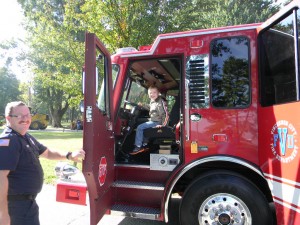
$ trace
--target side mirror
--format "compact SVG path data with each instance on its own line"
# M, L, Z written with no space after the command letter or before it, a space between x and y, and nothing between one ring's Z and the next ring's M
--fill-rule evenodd
M55 170L56 176L62 179L69 179L70 176L74 176L76 174L80 172L78 168L65 162L58 162L55 168Z
M81 100L80 102L79 109L81 113L84 113L84 100Z

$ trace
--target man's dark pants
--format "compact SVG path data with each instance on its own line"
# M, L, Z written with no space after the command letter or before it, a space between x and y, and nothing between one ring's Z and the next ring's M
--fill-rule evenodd
M19 201L9 201L8 204L8 208L11 221L11 225L40 225L39 218L39 208L35 200L23 200Z

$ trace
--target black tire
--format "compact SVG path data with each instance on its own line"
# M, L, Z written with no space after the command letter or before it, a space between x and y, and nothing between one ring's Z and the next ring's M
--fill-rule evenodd
M40 129L43 130L45 130L47 127L48 126L42 125L41 125Z
M180 217L181 225L210 225L219 224L217 225L229 224L240 225L238 224L248 225L255 224L264 225L268 225L272 224L272 220L271 211L267 200L263 194L253 183L237 174L225 171L220 171L217 173L209 173L199 178L188 187L184 193L180 207Z
M39 130L41 127L42 126L40 122L36 121L35 121L31 123L30 128L32 130Z

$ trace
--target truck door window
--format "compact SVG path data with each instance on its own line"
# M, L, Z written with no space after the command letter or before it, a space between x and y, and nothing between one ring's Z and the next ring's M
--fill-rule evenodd
M113 87L115 87L115 84L118 77L119 71L119 65L116 64L112 64L112 77Z
M249 49L249 40L245 37L226 37L228 38L217 39L212 42L210 47L211 57L211 88L212 104L214 107L227 108L246 108L250 103L250 62Z
M279 22L262 32L259 38L260 42L260 50L259 54L260 66L260 84L261 102L262 106L268 106L296 101L297 99L297 81L296 66L297 64L295 60L295 52L295 40L299 39L295 31L295 17L296 9L294 12Z
M96 70L97 82L96 87L97 101L97 106L100 110L102 112L105 114L107 113L107 98L108 96L106 92L107 86L106 88L107 82L107 73L106 58L104 54L98 49L97 50Z

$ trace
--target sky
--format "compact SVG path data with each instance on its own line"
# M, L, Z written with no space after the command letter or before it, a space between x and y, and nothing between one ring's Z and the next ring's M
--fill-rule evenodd
M0 7L0 41L1 41L12 38L13 37L17 37L24 36L24 31L21 27L20 25L23 19L23 16L21 11L21 7L17 2L17 0L1 0Z
M22 23L24 19L21 7L17 2L17 0L0 0L0 38L1 44L14 38L16 40L20 39L24 40L25 35L25 31L22 27ZM24 65L19 63L14 59L10 68L20 81L27 82L31 76L29 76ZM5 55L6 57L9 56L14 57L20 52L27 48L24 44L19 44L18 48L14 50L2 50L0 53ZM0 58L0 67L4 67L5 60Z

